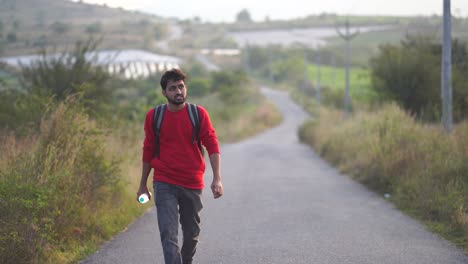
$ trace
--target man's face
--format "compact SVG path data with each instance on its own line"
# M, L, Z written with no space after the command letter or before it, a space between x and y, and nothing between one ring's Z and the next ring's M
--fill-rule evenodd
M172 80L168 80L166 88L166 90L163 90L163 94L167 99L169 103L176 105L180 105L184 103L186 99L186 87L184 81L181 80L177 81Z

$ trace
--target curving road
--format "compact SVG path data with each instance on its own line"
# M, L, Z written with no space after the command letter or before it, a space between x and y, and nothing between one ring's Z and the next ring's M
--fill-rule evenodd
M289 99L286 93L264 89L264 93L278 105L284 117L284 122L279 126L253 138L240 143L222 146L223 180L226 195L218 200L213 200L208 188L204 192L205 207L202 212L202 229L200 245L194 262L202 264L248 264L252 263L305 264L317 263L322 264L394 264L398 263L425 264L443 264L468 263L468 257L448 242L425 230L423 226L400 212L384 199L343 175L323 161L307 146L300 143L296 135L297 128L308 116ZM156 222L155 210L153 209L103 246L101 250L82 263L113 263L163 263L163 259ZM207 172L206 180L208 186L212 176Z

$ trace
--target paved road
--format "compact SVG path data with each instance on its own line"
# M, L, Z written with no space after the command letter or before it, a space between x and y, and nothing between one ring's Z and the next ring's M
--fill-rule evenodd
M219 200L212 199L209 190L205 190L205 207L202 212L202 233L195 263L206 264L248 264L252 263L279 264L317 263L322 264L394 264L398 263L423 264L437 264L468 263L468 257L446 241L425 230L422 225L399 212L389 202L343 175L323 161L308 147L298 142L295 129L306 119L306 114L289 100L285 93L265 90L266 94L278 104L285 118L282 125L241 143L222 146L224 197ZM126 230L104 245L100 251L83 262L87 264L96 263L163 263L156 221L155 211L151 210ZM212 177L207 174L208 183Z

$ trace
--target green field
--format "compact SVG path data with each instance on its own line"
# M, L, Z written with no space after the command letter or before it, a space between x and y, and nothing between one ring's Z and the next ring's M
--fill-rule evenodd
M4 71L0 69L0 91L6 89L20 89L20 85L18 79L10 74L10 73Z
M350 70L350 94L352 99L356 101L363 102L368 102L375 97L375 92L371 88L371 80L370 73L369 69L356 67L352 67ZM345 68L334 67L328 66L320 66L320 78L322 87L329 87L333 89L337 89L344 90L345 86ZM315 85L317 80L317 65L308 65L309 80Z

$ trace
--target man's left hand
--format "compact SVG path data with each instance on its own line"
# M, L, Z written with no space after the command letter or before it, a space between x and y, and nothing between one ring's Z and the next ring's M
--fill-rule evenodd
M211 185L211 189L213 193L214 198L216 199L220 197L224 194L223 186L220 180L219 181L215 180L214 180Z

